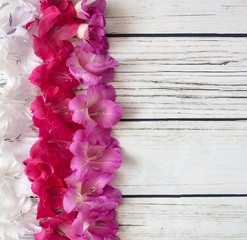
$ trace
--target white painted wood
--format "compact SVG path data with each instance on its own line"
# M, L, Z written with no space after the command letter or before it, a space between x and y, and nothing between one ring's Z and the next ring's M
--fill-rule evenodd
M238 240L245 240L247 237L247 198L183 198L179 199L173 198L159 198L147 199L123 199L122 205L117 208L118 213L117 218L120 228L118 234L121 240L176 240L227 240L231 239ZM34 239L31 235L23 240Z
M107 0L107 7L105 15L107 21L106 32L109 33L189 33L246 33L247 13L247 0L181 0L124 0Z
M120 122L113 130L113 135L120 141L122 148L123 163L120 169L116 173L113 181L113 185L121 190L124 195L149 194L242 194L247 193L247 163L246 159L247 151L247 121L225 122L221 122L165 121L159 121L157 122Z
M20 240L33 240L36 238L32 235L34 234L27 234Z
M119 236L121 240L176 240L230 240L243 240L247 239L247 198L192 198L170 199L161 198L159 199L124 199L122 204L118 209L118 217L120 225Z
M114 86L117 90L117 102L124 108L124 118L204 118L247 118L247 59L246 55L247 51L247 38L109 38L110 48L110 54L121 63L120 67L116 69L116 76Z

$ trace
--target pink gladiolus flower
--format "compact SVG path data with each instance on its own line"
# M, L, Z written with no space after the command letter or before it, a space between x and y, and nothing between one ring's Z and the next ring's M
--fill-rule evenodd
M116 206L119 198L121 202L121 195L115 199L111 199L111 195L100 196L104 191L105 185L113 179L113 175L109 173L102 173L98 171L94 170L90 170L90 172L81 179L77 178L73 174L66 178L65 180L68 186L68 191L64 198L63 203L65 211L69 212L81 209L85 209L85 207L90 208L100 208L100 203L103 207L106 203Z
M111 210L121 203L121 193L117 190L109 185L105 186L98 192L97 187L98 183L95 184L95 180L90 179L90 175L86 178L84 177L82 181L72 175L66 179L68 186L68 191L65 195L63 201L64 208L66 212L79 211L84 211L87 209L91 211L103 212ZM98 173L99 175L96 180L103 179L104 183L109 181L112 175L102 174ZM91 185L89 188L89 182ZM84 184L88 185L84 187Z
M81 179L79 179L74 176L74 174L71 175L65 179L66 182L71 192L73 188L76 192L78 191L81 195L98 196L102 193L105 186L112 180L113 176L113 174L109 173L102 173L99 171L95 170L91 170Z
M94 14L98 13L98 12L102 13L105 11L106 5L106 1L104 0L96 0L90 4L87 4L87 1L89 0L83 0L79 2L78 2L75 8L77 12L77 16L82 19L85 20L90 20Z
M81 47L76 47L67 61L67 65L69 68L72 75L79 81L88 86L92 86L97 84L100 83L108 83L114 80L114 68L119 66L119 63L111 58L109 55L96 55L92 53L87 53L80 48Z
M103 54L103 55L107 54L107 51L109 47L106 36L104 31L105 21L101 13L97 13L92 17L88 24L85 23L81 24L78 30L77 36L82 39L81 42L81 49L87 53L91 52L98 55Z
M117 233L118 229L118 225L114 219L116 215L116 213L113 209L112 211L108 211L104 213L100 213L92 211L93 212L87 211L89 212L79 212L77 216L72 225L75 229L79 235L83 237L82 239L85 240L106 240L104 239L110 240L114 240L119 239L114 235Z
M86 127L94 127L98 125L105 128L109 128L113 126L118 123L122 116L122 109L114 103L115 95L114 90L112 86L97 85L89 88L86 95L78 95L70 101L69 106L70 110L72 110L73 114L72 118L74 122L82 124Z
M71 162L71 170L75 171L75 175L80 178L84 176L87 172L91 168L99 170L103 172L112 172L116 170L120 167L122 160L120 153L120 149L118 141L116 139L112 138L107 145L91 145L86 141L82 142L76 141L72 143L70 147L70 151L75 155Z

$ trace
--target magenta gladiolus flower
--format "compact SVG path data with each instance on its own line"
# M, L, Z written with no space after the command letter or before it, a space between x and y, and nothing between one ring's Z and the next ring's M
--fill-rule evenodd
M79 236L75 230L71 225L74 220L77 214L73 213L68 214L66 213L62 213L52 218L47 219L41 222L42 230L40 233L35 234L35 238L38 240L48 240L50 239L55 240L62 240L75 239Z
M95 85L99 83L108 83L114 80L114 68L119 66L119 63L111 58L109 55L96 55L92 53L86 53L81 47L76 47L67 61L67 65L71 73L79 82L83 82L87 86L91 86Z
M112 86L98 85L97 86L89 87L88 92L87 90L87 95L78 95L70 101L69 105L69 109L72 110L73 114L72 118L74 122L82 124L86 127L94 127L98 125L105 128L109 128L113 126L118 123L122 116L123 111L120 107L116 105L114 101L115 99L115 94L114 90Z

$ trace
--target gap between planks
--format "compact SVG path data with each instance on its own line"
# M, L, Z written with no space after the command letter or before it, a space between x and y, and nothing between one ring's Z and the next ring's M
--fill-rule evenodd
M238 198L247 197L247 194L190 194L172 195L162 194L158 194L156 195L123 195L122 198Z
M237 34L239 33L231 34L226 34L208 33L193 33L195 34L187 33L178 33L156 34L146 33L148 34L142 33L137 33L139 34L131 33L127 34L127 33L125 34L107 34L105 35L109 38L132 38L134 37L139 38L148 37L153 38L157 37L157 38L161 37L165 38L176 37L180 38L185 37L202 38L200 37L216 38L214 37L221 38L246 38L247 36L247 34Z

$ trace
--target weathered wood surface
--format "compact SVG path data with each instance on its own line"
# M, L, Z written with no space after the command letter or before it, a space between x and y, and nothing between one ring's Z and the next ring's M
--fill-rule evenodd
M247 237L247 198L209 198L139 198L123 199L122 205L117 208L117 218L120 228L118 234L121 240L180 240L227 240L231 239L238 240L245 240ZM28 235L22 240L34 239L32 235Z
M247 169L246 153L247 145L247 121L226 122L224 121L217 122L213 121L206 122L188 121L157 121L153 122L121 122L114 128L113 133L116 138L120 141L122 149L123 161L122 167L117 172L114 181L114 185L121 190L123 194L129 195L142 194L140 195L151 194L242 194L247 193L247 179L246 175Z
M107 8L105 14L107 22L106 31L108 33L117 33L119 34L132 33L182 33L247 33L246 23L247 21L247 0L185 0L134 0L107 0Z
M192 38L186 37L184 38L109 38L110 48L110 53L121 63L120 67L116 69L116 77L114 85L117 90L117 100L124 110L124 118L130 118L134 119L143 118L147 119L158 118L247 118L247 59L246 55L247 51L247 38Z
M179 199L173 198L165 198L147 199L123 199L123 205L118 208L118 220L120 224L119 237L125 240L158 240L230 240L243 240L247 239L247 198L183 198Z

